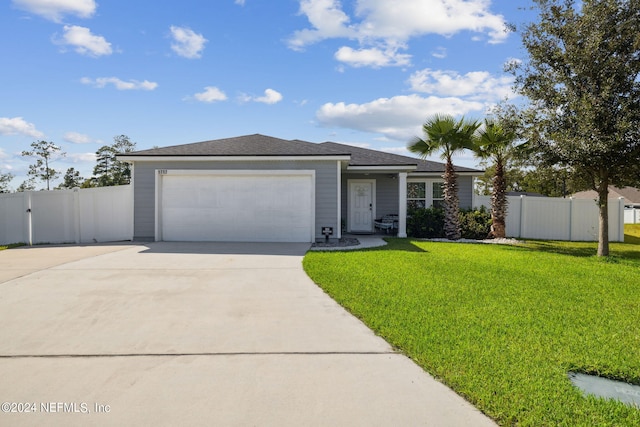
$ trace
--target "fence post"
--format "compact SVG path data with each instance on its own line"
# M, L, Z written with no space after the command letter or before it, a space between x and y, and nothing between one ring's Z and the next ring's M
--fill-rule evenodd
M518 238L524 238L524 234L525 228L524 229L525 213L525 195L521 195L520 198L520 215L519 234Z
M31 191L24 191L24 200L26 205L27 225L27 242L29 246L33 246L33 240L32 217L32 204Z
M78 187L74 187L73 190L74 227L75 231L75 240L76 244L81 244L81 229L80 206L80 193Z
M569 241L573 241L573 217L574 199L573 197L569 197Z
M618 228L619 242L624 242L624 199L625 198L621 197L617 200L619 201L618 206Z

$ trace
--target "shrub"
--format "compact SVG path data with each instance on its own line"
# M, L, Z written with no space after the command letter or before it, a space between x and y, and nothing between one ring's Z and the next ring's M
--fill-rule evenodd
M441 238L445 237L444 228L444 209L429 207L431 208L417 209L410 211L407 219L407 232L408 236L418 238ZM491 225L491 215L484 206L479 209L470 209L460 210L459 216L461 227L462 238L471 239L484 239L489 237Z
M418 209L411 210L407 218L407 234L412 237L421 238L440 238L444 237L444 210L442 209L430 207L432 208Z
M478 209L470 209L460 210L459 215L462 238L479 240L488 238L491 232L491 223L492 225L491 215L483 205Z

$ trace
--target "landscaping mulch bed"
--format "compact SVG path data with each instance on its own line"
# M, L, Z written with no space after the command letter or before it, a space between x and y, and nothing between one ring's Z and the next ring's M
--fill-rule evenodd
M341 247L356 246L360 244L357 238L341 238L341 239L328 242L329 243L321 242L316 242L312 244L312 247Z

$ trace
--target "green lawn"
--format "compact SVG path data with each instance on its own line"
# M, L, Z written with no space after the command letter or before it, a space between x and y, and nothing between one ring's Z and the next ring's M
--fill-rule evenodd
M640 426L640 410L615 402L584 396L571 385L566 375L569 370L598 374L640 384L640 245L611 243L612 257L603 261L595 257L596 243L532 242L518 247L480 244L458 244L413 241L409 239L392 239L385 248L348 252L309 252L303 261L307 274L329 294L399 350L409 356L427 371L448 385L502 425L545 426ZM629 227L629 238L640 240L640 228Z
M4 245L0 245L0 251L17 247L23 246L27 245L24 243L11 243L13 244Z

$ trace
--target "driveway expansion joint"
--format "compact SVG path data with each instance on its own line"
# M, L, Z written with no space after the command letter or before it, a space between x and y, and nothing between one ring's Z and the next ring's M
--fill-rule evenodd
M313 356L336 355L355 355L359 356L364 355L397 355L401 354L393 351L374 351L368 352L348 351L344 352L336 351L329 351L325 352L210 352L188 353L131 353L109 354L57 354L27 355L23 354L11 355L0 355L0 359L56 358L113 358L136 357L177 357L212 356L272 356Z

